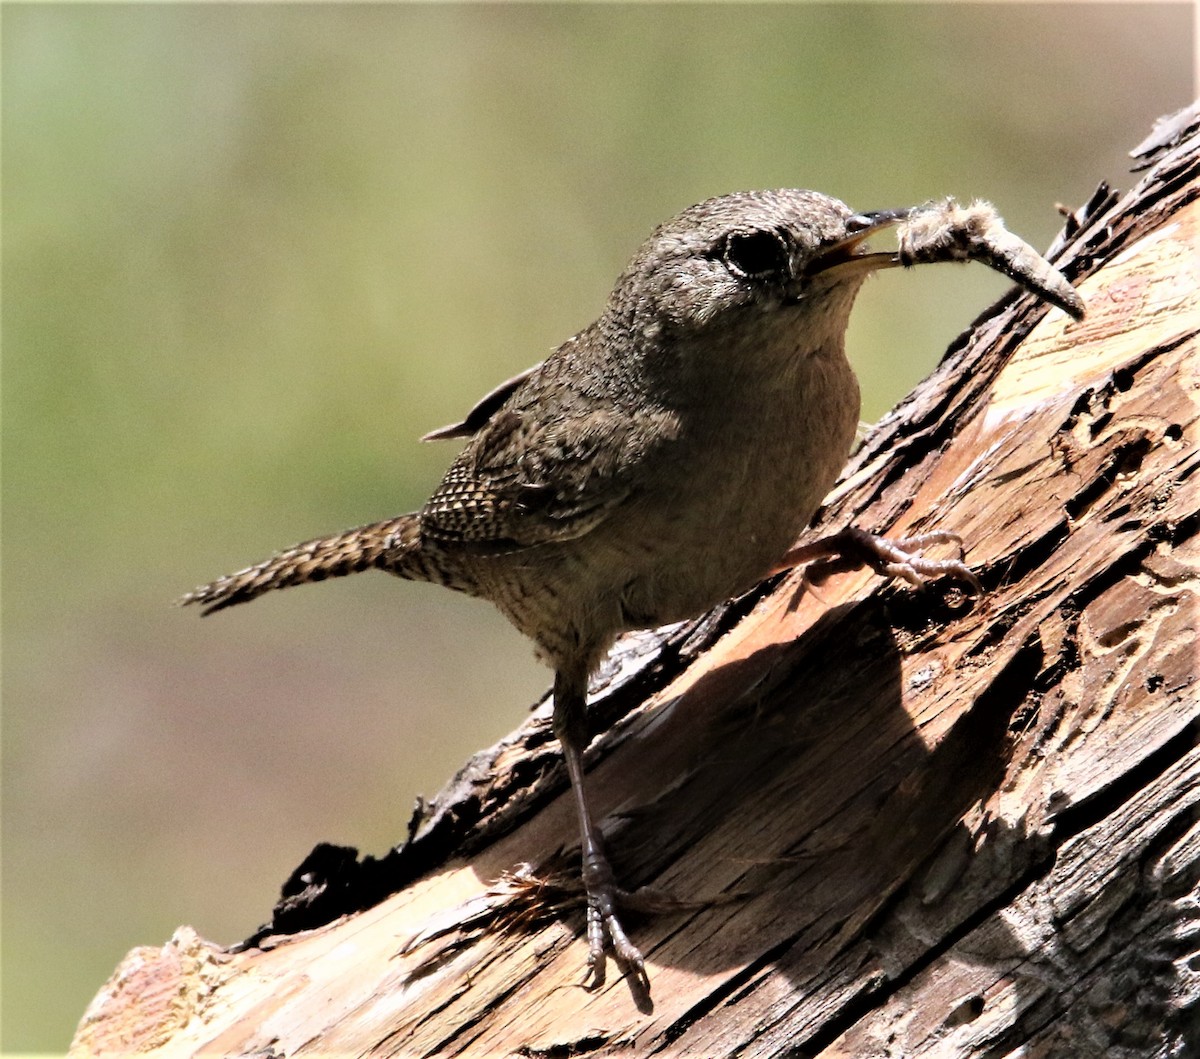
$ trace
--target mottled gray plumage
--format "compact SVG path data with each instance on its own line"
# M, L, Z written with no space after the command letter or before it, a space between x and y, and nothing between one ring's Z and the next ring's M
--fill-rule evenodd
M860 216L835 199L807 190L745 192L702 202L657 228L619 278L600 318L537 365L487 394L465 419L428 437L470 439L421 511L294 547L265 562L202 587L183 599L216 610L289 585L376 568L403 578L432 581L491 601L530 639L556 674L554 716L581 818L591 972L602 981L606 941L626 969L642 975L642 959L621 929L614 906L621 899L584 798L581 757L588 740L584 707L587 677L619 633L687 618L748 589L780 564L835 480L852 445L859 414L859 387L844 354L844 337L854 298L869 271L894 264L963 257L963 241L945 237L958 208L954 203ZM971 580L961 563L936 563L889 552L882 570L916 579L943 571ZM875 230L897 222L908 225L905 257L866 253L861 241Z

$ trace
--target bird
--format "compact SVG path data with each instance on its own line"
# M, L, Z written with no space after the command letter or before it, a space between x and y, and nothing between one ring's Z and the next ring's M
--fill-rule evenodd
M579 823L588 951L585 982L603 984L607 951L625 974L646 980L645 961L621 924L620 906L630 895L619 886L587 799L583 755L591 736L585 704L589 678L619 635L697 616L790 565L835 553L868 563L881 573L918 583L945 574L979 588L977 578L960 559L930 560L919 554L924 545L957 538L947 530L892 543L852 526L819 542L796 545L845 463L859 424L860 390L844 348L851 309L866 277L879 269L925 261L984 259L994 264L1016 243L1025 256L1005 271L1070 312L1083 311L1071 285L1003 227L985 203L965 210L952 201L862 214L819 191L782 189L732 193L697 203L656 228L620 274L599 317L535 365L487 393L461 421L428 433L424 440L465 439L463 447L421 510L305 542L190 592L180 600L209 614L278 589L374 569L405 579L431 582L490 601L534 644L537 655L554 671L552 729L560 742ZM866 238L900 224L902 253L873 253Z

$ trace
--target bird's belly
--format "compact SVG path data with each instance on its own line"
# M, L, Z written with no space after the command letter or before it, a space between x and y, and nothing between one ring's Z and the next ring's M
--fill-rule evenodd
M694 616L724 600L745 592L770 572L798 538L838 476L848 451L854 425L833 424L838 434L817 445L748 445L741 457L727 453L719 473L682 475L643 513L634 509L629 512L630 537L615 523L611 528L612 570L625 628L649 627Z
M570 657L582 642L601 652L620 632L692 618L726 599L741 594L768 575L806 527L843 466L851 444L858 414L858 388L844 359L838 358L817 378L809 377L805 400L775 410L768 419L759 414L770 402L758 399L742 414L732 407L702 441L692 436L674 452L660 452L652 474L603 522L579 538L526 549L500 560L496 584L479 593L495 601L515 625L536 640L547 658Z
M832 480L802 487L781 480L765 505L758 490L741 489L734 483L726 483L723 489L704 493L691 512L681 510L646 534L642 551L626 551L627 578L622 585L621 605L629 627L652 626L691 617L728 598L743 593L768 574L804 529Z

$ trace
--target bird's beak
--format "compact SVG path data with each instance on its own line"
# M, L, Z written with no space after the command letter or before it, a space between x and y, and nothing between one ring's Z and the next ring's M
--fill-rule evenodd
M856 214L846 219L846 236L826 246L810 261L805 271L805 277L836 272L837 278L868 273L879 269L899 266L901 262L895 253L880 253L868 251L863 244L869 237L906 219L913 208L897 208Z

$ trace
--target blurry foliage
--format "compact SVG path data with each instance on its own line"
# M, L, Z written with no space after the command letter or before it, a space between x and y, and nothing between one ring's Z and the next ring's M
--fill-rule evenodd
M590 321L627 258L656 222L706 196L746 187L808 185L866 210L948 193L993 198L1015 231L1044 246L1058 226L1054 202L1080 203L1101 176L1125 185L1124 155L1157 116L1191 97L1188 5L414 6L3 6L3 20L4 1047L62 1048L85 1003L129 946L163 941L178 921L230 942L265 918L279 882L317 839L362 843L375 853L401 838L413 795L432 792L466 754L511 727L546 682L524 643L484 607L429 588L364 578L202 623L165 605L189 585L305 537L417 506L454 452L414 441ZM850 340L870 416L878 416L925 374L947 342L1007 285L981 268L880 276L863 294Z

